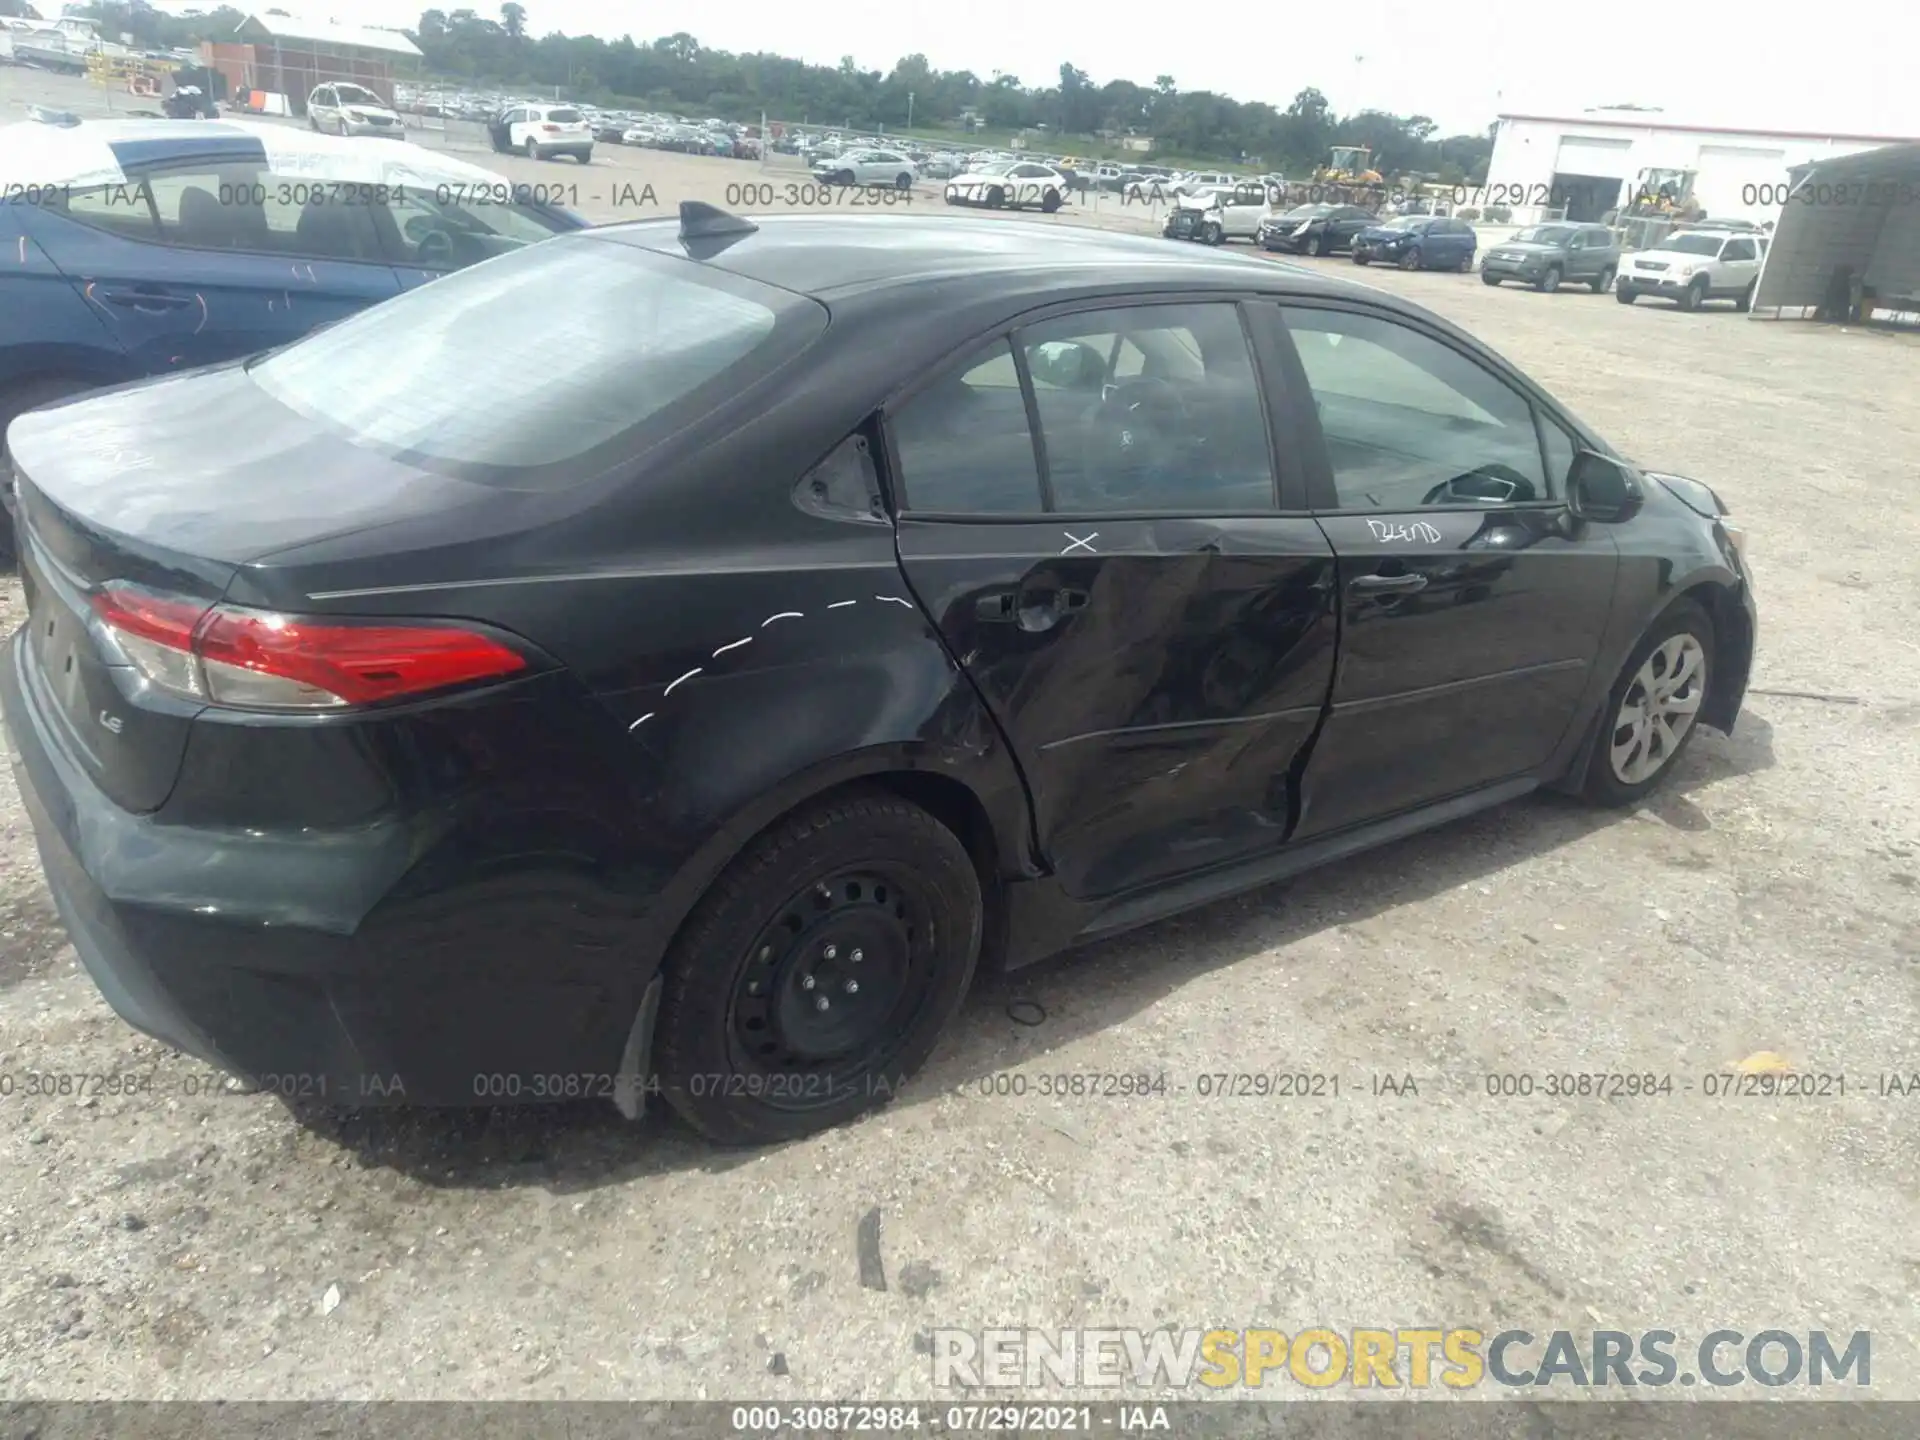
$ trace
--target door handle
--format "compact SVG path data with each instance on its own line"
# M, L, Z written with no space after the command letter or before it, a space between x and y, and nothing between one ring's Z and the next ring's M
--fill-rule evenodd
M113 290L101 292L101 298L110 303L124 307L152 311L159 311L188 308L196 302L190 297L158 291L135 289L131 290Z
M1350 593L1362 595L1395 596L1414 593L1427 587L1428 579L1424 574L1382 575L1360 576L1349 583Z

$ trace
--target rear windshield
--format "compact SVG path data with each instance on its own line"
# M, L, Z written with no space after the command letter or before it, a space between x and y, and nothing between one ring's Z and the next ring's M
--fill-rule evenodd
M361 444L426 468L512 489L548 489L589 477L707 413L806 347L825 326L825 312L817 304L690 261L580 234L544 242L445 276L365 311L251 364L252 379L275 400Z
M559 123L572 123L579 122L584 118L579 110L571 108L558 108L547 111L547 120Z

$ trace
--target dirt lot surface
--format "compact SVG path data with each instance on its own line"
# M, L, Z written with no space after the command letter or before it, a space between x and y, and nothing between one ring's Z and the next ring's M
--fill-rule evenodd
M271 1097L220 1092L205 1069L140 1038L109 1011L64 944L11 780L0 780L0 1073L156 1074L159 1094L137 1098L0 1098L0 1395L11 1397L887 1397L931 1394L927 1332L936 1326L1475 1326L1492 1329L1872 1330L1874 1394L1920 1399L1920 1098L1877 1094L1879 1076L1920 1072L1920 564L1920 514L1910 502L1920 438L1920 348L1901 339L1562 293L1487 289L1471 276L1366 272L1369 283L1410 295L1487 338L1640 460L1709 481L1749 527L1763 620L1755 689L1734 737L1704 734L1656 804L1608 815L1540 798L1083 951L977 992L930 1067L888 1111L816 1140L758 1153L717 1153L656 1115L634 1127L601 1109L295 1117ZM1844 1097L1706 1099L1699 1079L1760 1051L1845 1080ZM1671 1074L1675 1093L1637 1100L1490 1098L1490 1072ZM988 1096L997 1076L1162 1071L1190 1093L1135 1100ZM1196 1099L1196 1075L1308 1070L1342 1077L1339 1099ZM759 167L619 153L581 173L644 170L715 199ZM885 1289L863 1284L858 1229L875 1210ZM1375 1077L1409 1075L1418 1094L1374 1095ZM572 179L565 161L506 173ZM0 604L9 629L21 611L13 585ZM0 112L23 93L0 76Z

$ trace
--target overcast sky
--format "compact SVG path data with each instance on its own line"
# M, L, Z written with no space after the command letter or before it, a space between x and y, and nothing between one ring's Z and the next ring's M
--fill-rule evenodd
M719 4L674 0L640 6L618 0L525 0L531 31L652 39L684 29L707 46L734 51L764 50L831 65L849 53L863 69L888 70L900 56L921 51L936 68L1012 73L1029 85L1054 83L1063 60L1088 72L1097 83L1122 77L1146 84L1167 73L1184 89L1209 89L1282 107L1304 86L1317 86L1340 113L1366 107L1430 115L1449 133L1483 129L1500 110L1560 114L1621 102L1663 106L1673 119L1708 125L1863 132L1920 138L1920 87L1910 68L1920 49L1920 7L1911 0L1851 0L1830 12L1846 29L1823 35L1808 9L1781 7L1777 20L1796 25L1799 39L1784 39L1768 7L1707 1L1678 7L1637 0L1491 6L1375 0L1371 4L1223 2L1208 7L985 0L926 4L913 0L734 0ZM371 24L412 24L419 9L409 0L265 0L291 11ZM1683 41L1689 16L1710 39ZM480 14L496 15L498 6L478 0Z

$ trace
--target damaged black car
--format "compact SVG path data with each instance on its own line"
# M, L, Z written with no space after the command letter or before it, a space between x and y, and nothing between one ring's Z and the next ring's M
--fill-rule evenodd
M1244 256L1022 222L804 215L748 222L691 204L680 217L568 234L443 278L264 356L65 403L12 424L26 618L0 668L13 759L60 915L105 999L133 1026L241 1076L288 1078L330 1102L459 1105L599 1097L633 1114L654 1094L716 1141L752 1144L803 1135L883 1103L926 1059L975 977L1305 870L1547 786L1628 805L1672 774L1698 729L1735 724L1755 648L1755 608L1739 528L1707 486L1630 463L1535 382L1455 326L1396 297Z

